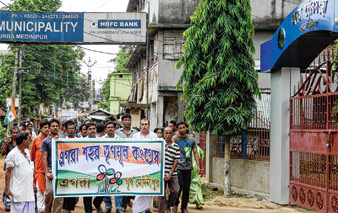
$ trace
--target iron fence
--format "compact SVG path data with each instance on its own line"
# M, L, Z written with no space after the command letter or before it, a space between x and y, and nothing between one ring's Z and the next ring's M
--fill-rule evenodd
M260 160L269 161L270 157L270 121L268 120L258 113L257 113L255 117L254 122L256 122L255 126L250 128L247 133L240 136L231 137L230 143L231 157L234 158L254 160Z
M247 159L252 160L258 160L269 161L270 157L270 97L271 99L270 91L262 91L262 99L256 99L257 107L254 113L254 118L248 125L248 131L240 135L230 137L230 142L231 158ZM225 141L225 136L218 136L216 143L216 157L224 157Z
M291 203L319 212L338 212L338 148L337 150L338 132L337 118L338 112L338 71L337 67L333 67L335 64L328 61L310 69L304 74L305 80L301 77L301 82L295 90L294 94L290 99L290 198Z

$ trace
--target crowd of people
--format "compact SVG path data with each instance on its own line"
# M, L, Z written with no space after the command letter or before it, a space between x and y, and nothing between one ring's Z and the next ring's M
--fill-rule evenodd
M5 174L5 189L3 195L3 201L7 211L32 213L33 212L72 212L79 201L79 197L53 198L53 180L51 156L53 139L62 138L111 138L115 139L124 138L143 138L154 139L163 138L165 142L165 169L164 174L165 196L155 197L138 195L134 197L128 196L114 196L115 209L116 213L124 212L129 207L135 213L146 213L151 212L151 204L153 203L153 211L164 213L171 212L178 212L179 203L182 212L186 213L188 203L196 204L196 209L202 209L203 201L200 178L203 173L201 167L204 153L197 145L194 133L188 131L188 124L181 122L170 121L168 126L164 128L156 128L151 132L149 120L145 119L140 120L140 130L131 127L131 117L128 113L121 116L121 128L116 129L115 123L109 120L101 123L93 123L89 119L78 125L72 119L61 124L59 120L55 119L41 121L36 136L32 123L28 122L20 127L14 126L4 141L1 150L1 154L6 157L4 166ZM98 212L111 212L113 208L111 196L96 196L94 197L83 197L84 212L92 212L94 208ZM103 210L103 202L105 207Z

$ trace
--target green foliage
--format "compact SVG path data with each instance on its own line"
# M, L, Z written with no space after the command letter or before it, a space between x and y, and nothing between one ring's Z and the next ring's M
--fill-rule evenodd
M110 62L114 62L116 64L114 73L115 72L119 72L121 73L130 72L126 66L129 61L131 57L130 51L132 47L128 45L123 45L119 46L119 52L115 58L110 60Z
M214 189L208 186L203 183L202 185L201 183L202 195L203 193L203 198L205 201L210 200L211 200L216 197L219 196L223 196L223 192L218 190L219 189L215 188Z
M98 108L101 109L108 111L110 111L110 107L109 102L99 102L98 104Z
M5 137L7 133L7 129L4 127L3 126L0 121L0 142L3 142L5 139ZM2 143L1 146L0 147L2 147Z
M333 71L334 73L337 67L338 53L338 40L335 40L334 44L335 44L334 58L332 63L333 63L331 67L331 76L333 73Z
M183 96L187 101L185 116L193 128L198 131L204 131L211 130L212 134L219 135L228 135L237 134L247 128L247 122L253 118L252 111L255 105L254 95L260 95L257 81L258 75L254 68L253 52L255 51L252 39L254 34L254 29L251 18L251 13L250 0L201 0L199 5L191 18L192 26L185 31L184 35L186 39L183 57L176 63L176 68L183 66L183 72L177 87L183 86Z
M108 74L108 76L106 80L105 80L103 85L102 88L103 93L104 97L104 100L108 102L109 102L110 92L110 87L111 75Z
M70 45L37 45L27 44L23 45L23 60L22 67L27 67L21 75L22 79L22 109L23 116L31 117L36 115L41 103L47 106L56 103L61 106L63 99L71 102L77 107L80 101L85 101L89 96L89 92L85 76L80 74L80 62L84 56L83 50ZM1 56L3 64L0 71L0 102L1 106L5 106L5 99L11 94L13 77L14 58L15 52L19 45L9 45L9 54ZM56 11L61 5L61 0L16 0L9 6L15 10L32 11Z
M23 67L29 67L29 69L25 69L22 75L22 105L23 115L29 117L33 115L38 111L40 103L42 103L47 106L56 103L61 106L63 99L72 102L76 108L79 104L79 102L84 101L89 97L89 92L85 76L80 74L80 60L83 58L84 54L83 50L75 48L71 46L59 45L25 45L23 50L24 54ZM14 57L15 45L10 45L10 54L2 56L3 65L0 71L0 83L4 86L0 88L0 95L1 105L4 106L6 97L9 97L11 90L14 62Z
M16 0L10 5L13 10L18 11L56 11L62 6L62 2L59 0Z

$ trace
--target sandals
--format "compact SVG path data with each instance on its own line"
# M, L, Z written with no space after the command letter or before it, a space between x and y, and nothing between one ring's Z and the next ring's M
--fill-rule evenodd
M202 207L204 206L196 204L196 209L200 210L204 208Z

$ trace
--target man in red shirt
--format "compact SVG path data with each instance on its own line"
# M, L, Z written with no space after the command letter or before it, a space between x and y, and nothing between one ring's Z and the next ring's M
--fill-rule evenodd
M41 147L43 140L47 138L49 134L49 130L48 125L49 124L48 120L43 120L40 124L40 134L36 137L34 139L31 148L30 157L31 155L31 160L34 161L34 185L37 189L37 207L40 213L45 211L45 206L44 193L46 189L45 174L43 164L42 156Z

